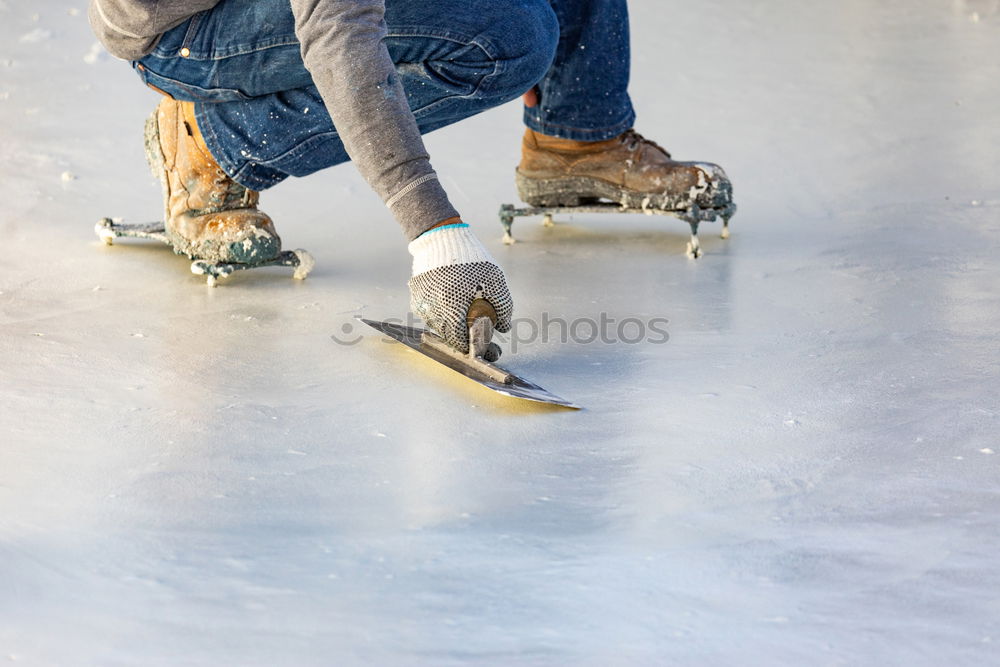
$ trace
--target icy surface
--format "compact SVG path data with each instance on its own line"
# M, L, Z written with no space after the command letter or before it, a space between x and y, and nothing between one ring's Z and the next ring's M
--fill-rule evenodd
M1000 328L1000 14L997 1L775 2L632 3L638 129L682 159L718 161L732 178L739 207L730 241L718 239L719 223L702 225L703 258L685 259L686 224L655 216L575 216L547 229L536 220L515 221L516 246L503 247L495 209L515 198L511 175L519 151L519 108L514 104L430 136L427 143L445 186L510 276L520 318L669 318L667 343L523 342L503 358L510 369L589 408L581 413L551 410L495 396L360 328L352 317L403 317L409 268L404 238L350 166L279 187L262 198L287 246L309 248L318 266L304 283L280 269L240 272L213 291L160 243L123 240L105 247L92 231L103 215L148 222L161 211L159 187L147 177L142 150L142 122L157 100L123 64L94 50L82 2L0 0L0 422L0 661L36 665L658 665L669 664L996 665L1000 630L999 332Z

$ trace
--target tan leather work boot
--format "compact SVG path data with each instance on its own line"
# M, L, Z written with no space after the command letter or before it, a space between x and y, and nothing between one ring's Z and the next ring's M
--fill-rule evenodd
M732 208L732 186L724 171L717 164L674 161L666 150L631 129L612 139L595 142L576 141L547 136L527 128L522 145L522 160L516 171L516 182L521 199L534 206L581 206L607 200L632 208L688 211L694 207L724 211Z
M161 101L156 110L147 121L145 131L146 154L151 170L160 179L164 189L165 229L176 252L193 258L219 262L254 264L274 258L280 252L281 242L269 217L257 209L259 194L240 185L227 176L211 155L196 124L193 103L176 101L168 98Z

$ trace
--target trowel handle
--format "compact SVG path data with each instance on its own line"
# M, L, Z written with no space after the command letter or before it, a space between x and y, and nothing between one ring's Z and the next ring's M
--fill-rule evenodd
M498 360L501 348L492 342L497 316L495 309L488 301L480 297L476 297L471 304L467 313L467 324L469 335L469 354L473 357L481 357L490 362Z
M472 302L467 313L467 326L471 328L476 319L482 317L486 317L490 319L491 323L495 326L498 320L496 310L490 302L483 298L477 297Z

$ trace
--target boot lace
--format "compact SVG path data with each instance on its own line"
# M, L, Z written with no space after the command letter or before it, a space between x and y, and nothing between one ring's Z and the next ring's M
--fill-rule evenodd
M650 146L662 152L667 158L671 158L670 153L656 142L647 139L633 129L629 129L619 136L619 140L622 144L626 145L629 150L634 150L641 145L645 145Z
M229 177L221 168L217 168L214 182L216 187L211 199L217 204L212 212L219 212L252 206L256 204L254 196L256 193L241 185Z

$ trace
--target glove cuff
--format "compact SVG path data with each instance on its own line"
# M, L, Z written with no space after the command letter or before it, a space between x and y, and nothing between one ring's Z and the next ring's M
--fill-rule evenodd
M430 270L452 265L486 262L496 264L495 260L469 228L467 224L461 223L431 229L409 243L408 249L413 258L412 276L415 276Z

